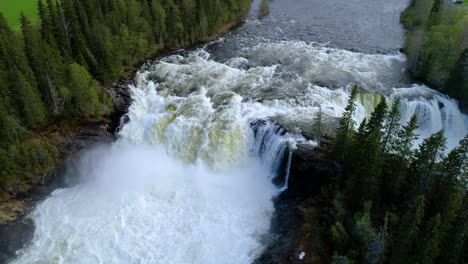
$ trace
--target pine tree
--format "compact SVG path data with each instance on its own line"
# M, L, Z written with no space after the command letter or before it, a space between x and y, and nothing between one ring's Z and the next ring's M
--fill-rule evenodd
M444 153L446 142L446 140L443 129L423 141L416 152L414 161L412 162L409 170L407 186L408 194L413 197L416 197L422 194L425 194L432 190L435 174L436 163L441 160L442 156Z
M98 93L98 84L86 70L85 68L75 63L68 66L68 72L68 82L67 82L70 94L68 111L73 115L85 116L84 117L96 115L99 102Z
M454 220L458 209L462 207L463 196L466 191L466 182L468 170L468 137L466 137L460 141L460 146L452 150L443 160L436 173L434 187L431 193L431 202L429 207L429 211L433 216L437 213L440 214L445 225L442 230L446 231Z
M160 2L162 1L160 0L153 0L152 3L152 9L153 21L154 33L156 41L161 47L162 48L164 47L164 43L166 38L167 38L166 25L166 13L163 7Z
M355 124L353 118L356 108L356 102L358 89L357 86L354 86L351 93L349 100L342 117L339 122L339 127L336 131L336 135L333 146L333 154L338 160L343 161L345 158L346 151L352 134L353 133Z
M5 78L5 85L9 87L8 96L10 100L10 106L14 108L8 111L20 117L24 124L31 127L38 125L44 122L46 117L45 110L38 91L35 77L23 49L22 45L17 44L22 42L13 33L7 24L2 14L0 14L0 58L3 64L4 69L3 78Z
M42 0L38 0L38 13L40 21L40 29L41 35L43 40L49 42L53 36L52 23L47 9Z
M382 173L383 161L381 145L381 134L383 123L385 119L387 108L385 100L382 100L372 114L368 122L363 122L360 127L352 145L352 149L353 155L345 163L348 167L350 174L348 194L350 207L355 209L359 207L363 202L367 200L379 202L378 198L380 191Z
M417 263L415 260L415 256L413 256L413 251L418 241L417 241L420 234L421 225L423 221L424 213L425 201L424 196L418 196L412 205L406 212L403 216L398 226L398 231L397 236L393 243L392 252L390 259L390 263L400 263L398 264L409 263L407 264Z
M17 68L12 74L13 78L16 80L13 87L17 92L17 101L19 105L22 117L26 125L30 127L33 127L44 122L46 118L46 113L42 102L36 88L31 85Z
M384 136L382 141L382 145L383 153L387 153L390 147L390 146L395 145L395 142L397 138L397 134L400 123L400 113L399 108L400 100L398 97L392 104L391 108L385 121L384 128Z
M171 44L176 45L176 46L180 44L184 41L184 31L185 31L178 6L174 4L173 0L165 0L164 7L166 11L167 16L166 17L166 22L165 24L167 28L168 40Z
M397 154L400 158L406 161L410 161L412 158L413 150L412 152L413 142L417 139L417 135L415 132L418 127L417 115L413 115L408 123L401 128L398 132L397 138L395 144L391 147Z
M457 210L455 221L448 227L448 231L441 245L441 255L438 260L438 263L456 264L461 263L468 257L466 249L468 241L468 191L465 190L464 196L461 203L461 207ZM468 177L465 173L464 178Z
M418 263L431 264L440 253L440 243L442 235L441 232L441 218L439 213L436 216L430 219L423 231L423 236L419 245L419 250Z

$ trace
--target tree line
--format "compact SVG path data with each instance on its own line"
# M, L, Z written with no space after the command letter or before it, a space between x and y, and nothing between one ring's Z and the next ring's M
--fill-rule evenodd
M412 146L417 138L418 121L414 115L408 123L402 125L400 121L399 100L393 101L390 106L383 99L370 117L356 127L353 117L356 110L357 86L352 92L347 106L336 131L336 136L329 147L329 154L342 164L344 169L331 185L323 189L321 197L326 205L320 215L327 228L323 239L330 247L328 254L332 263L425 263L465 263L468 258L468 150L468 136L460 141L460 145L446 155L446 138L442 130L425 139L416 149Z
M409 31L407 34L404 51L408 54L409 65L411 70L417 78L424 80L430 84L442 90L448 94L460 100L462 107L468 109L468 38L466 38L468 31L468 14L462 6L454 5L451 1L439 0L412 0L409 8L403 12L401 18L402 22Z
M33 24L25 15L21 14L21 32L13 31L8 25L4 17L0 12L0 97L0 185L5 183L7 178L15 178L32 173L23 164L22 158L31 156L31 161L38 160L33 167L38 168L44 167L54 159L56 151L52 145L37 137L35 131L39 130L55 120L72 120L86 118L98 118L110 112L113 104L100 87L110 85L120 78L125 69L165 48L175 48L192 44L201 41L218 32L227 25L239 21L248 11L251 0L54 0L38 0L39 24Z

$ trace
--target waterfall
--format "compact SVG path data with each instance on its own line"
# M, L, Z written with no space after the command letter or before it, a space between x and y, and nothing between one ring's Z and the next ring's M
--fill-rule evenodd
M278 194L284 191L287 190L293 151L296 149L296 143L304 143L307 141L300 135L288 133L284 128L268 120L254 120L251 124L255 136L251 149L262 161L268 168L271 180L278 185Z
M243 50L236 57L223 60L212 59L208 47L163 58L137 73L132 91L133 102L119 129L117 142L87 151L78 162L73 177L78 178L79 184L71 188L57 190L47 199L38 205L31 214L36 228L32 243L20 251L13 263L225 263L250 263L260 255L265 247L264 238L269 231L271 217L274 211L272 199L288 187L289 173L296 143L309 143L297 133L290 133L298 127L304 131L311 128L315 114L320 106L329 131L333 131L333 127L345 109L352 85L357 84L365 91L357 102L356 122L368 117L383 95L390 101L402 97L401 111L403 123L413 114L418 115L420 140L432 133L443 128L449 138L450 148L467 133L467 117L460 112L456 101L424 86L400 83L401 66L404 61L404 55L370 55L330 48L317 44L298 41L265 42ZM288 129L274 122L279 119L287 121Z
M293 150L289 150L288 153L287 163L285 171L285 179L283 184L279 191L280 193L286 190L287 190L289 181L290 170L292 161Z

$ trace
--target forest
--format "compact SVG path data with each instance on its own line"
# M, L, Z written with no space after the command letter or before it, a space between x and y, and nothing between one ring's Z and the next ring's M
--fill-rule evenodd
M331 145L327 146L327 150L333 158L343 165L343 172L337 175L331 184L322 188L322 192L315 201L323 231L321 235L322 255L331 256L331 263L355 263L464 263L468 256L468 244L466 238L468 234L468 137L463 138L458 147L446 154L444 131L439 131L423 141L417 149L412 148L418 136L415 131L419 127L416 115L406 124L401 124L398 99L388 105L384 99L376 108L371 117L357 126L352 118L356 110L357 86L352 93Z
M227 1L213 0L92 0L88 1L70 0L38 0L37 5L39 21L34 25L24 13L19 17L21 25L20 30L14 30L8 24L4 16L0 12L0 106L0 186L4 187L19 180L42 172L56 162L60 152L51 141L38 135L42 129L53 123L71 120L75 121L90 118L98 119L111 112L113 107L104 87L110 87L129 69L160 51L194 44L204 40L239 21L248 12L250 0L231 0Z
M449 95L457 98L460 102L462 108L467 109L468 105L468 79L467 75L468 65L468 39L466 38L468 27L468 13L464 6L458 5L454 5L451 1L437 0L413 0L409 8L402 14L401 21L408 30L404 51L408 54L409 67L416 77L438 88Z

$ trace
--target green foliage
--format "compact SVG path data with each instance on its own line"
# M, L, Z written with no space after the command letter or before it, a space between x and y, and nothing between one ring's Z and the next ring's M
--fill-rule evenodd
M91 116L96 115L98 107L99 102L98 93L98 84L87 71L85 68L75 63L68 66L67 77L67 83L69 91L70 91L69 96L66 100L65 104L68 110L72 115Z
M348 103L342 116L339 122L339 127L336 132L336 137L332 148L334 154L340 161L344 160L346 154L345 152L349 143L350 143L350 139L354 130L355 123L353 119L354 114L356 109L356 104L358 88L357 86L354 86L351 93Z
M250 0L232 0L228 1L214 0L130 0L126 1L116 0L36 0L6 1L0 0L0 74L0 146L3 178L12 178L39 172L39 168L44 168L45 164L39 156L54 156L45 143L28 143L34 136L29 130L41 128L56 118L65 119L75 119L99 117L109 112L110 106L109 99L100 86L110 86L121 77L124 71L152 55L161 47L174 48L195 43L217 33L224 27L237 21L247 13L250 4ZM12 12L21 26L21 32L11 29L1 11L6 11L10 22ZM25 9L24 5L34 9L34 17L28 17L30 9ZM26 158L38 160L36 165L26 163ZM35 153L31 146L36 147L44 152ZM0 185L13 181L0 180ZM38 24L34 22L36 17L40 18ZM20 172L19 167L25 170Z
M341 223L342 222L336 222L331 228L330 230L331 238L333 242L334 246L334 248L340 252L345 252L350 242L350 238L345 229Z
M410 208L406 211L402 218L396 237L396 241L393 246L391 258L389 263L416 263L415 257L412 253L417 245L417 240L420 234L420 231L423 220L424 214L425 200L424 196L419 196L414 202Z
M10 185L20 180L23 180L29 177L35 176L35 174L40 173L54 165L58 157L59 153L56 147L39 139L34 138L23 142L6 145L0 145L0 184L5 185Z
M468 18L463 9L445 1L439 0L414 0L412 5L402 14L401 19L403 23L409 30L405 44L405 50L408 55L409 63L411 69L417 77L424 80L455 97L460 99L464 105L468 97L467 90L468 80L466 76L466 68L462 65L466 65L466 55L462 55L466 47L466 27L468 23Z
M339 152L330 153L345 166L343 175L339 175L335 184L331 189L335 190L334 197L328 198L330 202L327 216L322 219L329 224L331 242L330 257L334 263L360 262L369 263L460 263L467 242L468 228L467 222L468 218L467 206L468 196L468 136L460 142L459 146L445 156L446 138L442 130L425 139L418 148L414 149L413 143L416 138L417 119L414 115L406 125L400 125L399 100L395 100L388 109L384 99L376 108L369 119L362 122L357 131L348 131L348 144ZM348 120L349 111L344 113L339 129L345 130L344 120ZM339 137L346 133L338 133L332 144L344 140ZM333 195L328 193L324 200Z

